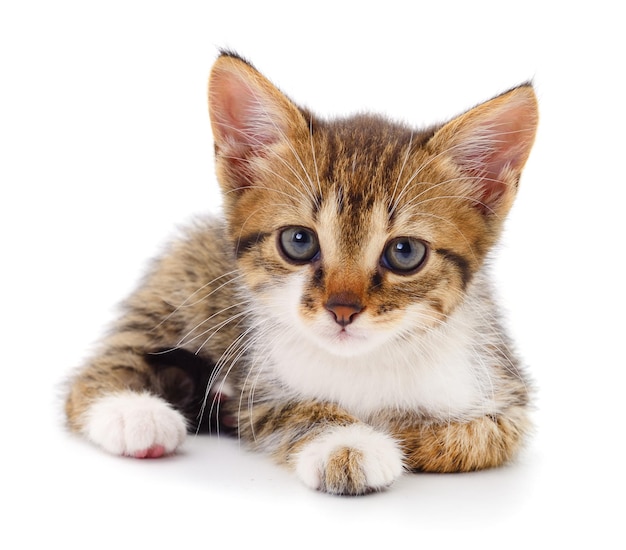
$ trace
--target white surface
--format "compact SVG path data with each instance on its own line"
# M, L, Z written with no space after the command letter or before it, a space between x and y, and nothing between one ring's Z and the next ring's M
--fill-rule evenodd
M157 548L276 547L339 547L505 548L624 548L623 456L624 416L623 291L624 185L623 17L616 3L601 0L589 5L550 3L425 2L412 9L405 1L280 3L270 2L154 2L59 2L3 2L0 8L0 130L2 346L2 444L0 544L1 548ZM60 410L61 384L72 368L80 364L112 315L112 306L132 288L147 260L180 222L219 204L212 172L211 141L205 98L206 79L218 46L230 46L249 58L294 99L326 115L372 109L417 124L442 120L529 78L535 78L542 114L538 141L529 162L496 269L514 333L538 385L537 435L517 465L470 475L418 475L404 477L385 493L359 498L335 498L313 492L265 458L241 451L234 440L190 439L179 456L146 462L108 456L64 432Z

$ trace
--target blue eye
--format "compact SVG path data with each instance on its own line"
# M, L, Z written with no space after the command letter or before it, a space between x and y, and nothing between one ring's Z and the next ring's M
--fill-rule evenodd
M318 239L314 231L306 228L293 226L285 228L280 232L278 242L280 250L285 258L293 263L307 263L317 258L319 254L320 250Z
M386 245L381 258L381 262L384 267L394 272L401 274L409 274L413 273L423 266L427 258L428 250L427 244L418 239L410 237L400 237L391 240Z

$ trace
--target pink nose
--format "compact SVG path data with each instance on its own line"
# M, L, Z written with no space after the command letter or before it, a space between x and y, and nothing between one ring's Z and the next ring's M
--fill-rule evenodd
M354 318L361 312L363 308L357 300L351 301L350 302L331 297L326 304L325 308L333 314L336 322L343 327L348 325L353 322Z

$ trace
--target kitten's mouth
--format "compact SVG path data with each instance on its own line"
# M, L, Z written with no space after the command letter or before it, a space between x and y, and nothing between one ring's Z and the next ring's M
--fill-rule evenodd
M334 333L330 338L331 342L341 345L342 347L349 344L358 346L359 344L367 342L369 340L367 334L365 334L361 331L354 330L347 327L343 327Z
M358 330L350 327L346 327L336 331L332 335L328 335L323 339L327 342L321 346L337 356L344 357L353 357L371 353L375 351L382 344L384 340L378 335L366 330Z
M346 341L355 337L351 334L349 334L345 327L341 329L340 330L336 336L339 341Z
M352 324L342 327L335 323L330 323L324 322L313 325L303 326L304 331L302 334L305 338L315 344L317 348L338 356L347 357L359 355L370 352L377 348L385 339L382 331L375 331L368 327L358 326Z

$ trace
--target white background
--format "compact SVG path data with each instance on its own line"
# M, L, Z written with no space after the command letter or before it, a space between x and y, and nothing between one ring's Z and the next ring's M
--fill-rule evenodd
M0 7L0 195L2 365L1 400L0 546L4 548L167 548L269 547L540 548L624 548L624 305L623 259L624 221L624 57L623 18L616 2L406 2L328 2L216 1L194 2L57 2L6 1ZM532 77L542 106L540 131L494 268L512 330L538 386L535 438L516 464L498 470L466 475L414 475L403 478L386 492L361 498L337 498L311 492L265 457L246 453L233 440L192 438L179 455L162 460L140 461L107 456L64 431L60 405L64 378L85 358L115 311L113 307L135 284L148 260L175 229L195 214L219 208L205 95L207 76L219 46L237 49L297 101L326 116L369 109L418 125L442 120Z

